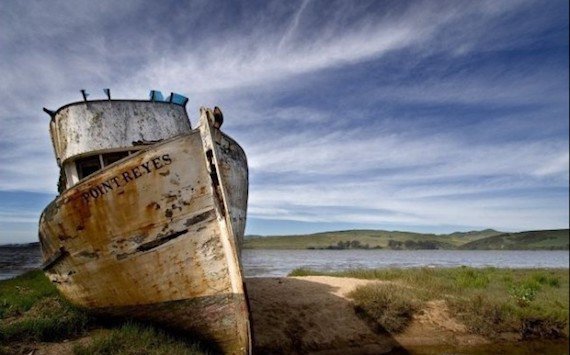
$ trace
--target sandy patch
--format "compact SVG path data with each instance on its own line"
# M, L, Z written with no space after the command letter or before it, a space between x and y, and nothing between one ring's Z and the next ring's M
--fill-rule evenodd
M365 321L357 316L347 294L359 286L382 281L322 276L309 276L307 277L272 278L251 278L246 280L250 302L255 340L255 349L260 353L275 353L370 354L386 353L398 348L438 345L475 345L489 343L485 338L470 334L464 325L452 316L444 301L432 301L427 303L425 308L416 314L410 326L402 334L378 333Z
M490 341L479 335L470 334L466 326L453 317L450 313L445 301L441 300L427 302L424 308L414 316L411 325L403 332L393 336L400 343L408 347L423 346L456 345L475 345L486 344Z
M344 277L316 276L306 276L304 277L290 277L293 279L303 280L322 284L333 287L332 293L337 296L343 298L348 299L347 294L354 290L357 287L367 285L373 283L386 283L387 281L368 280L352 278Z
M359 285L363 285L374 281L318 276L308 277L274 278L251 278L246 281L249 295L257 350L261 353L299 353L314 352L363 354L384 353L389 351L397 345L390 336L379 336L363 321L357 317L352 306L345 295Z

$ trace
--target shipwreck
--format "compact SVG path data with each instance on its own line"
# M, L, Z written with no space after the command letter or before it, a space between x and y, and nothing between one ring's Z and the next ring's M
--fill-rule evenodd
M39 237L44 259L43 270L64 296L73 303L97 314L147 320L213 340L225 354L246 354L251 352L251 329L240 255L246 220L248 189L248 170L246 156L239 144L220 130L224 118L220 109L201 108L198 124L192 129L186 110L187 97L173 93L165 99L159 91L151 91L150 100L112 100L108 91L106 100L88 100L83 90L83 101L68 104L55 111L44 109L51 117L49 128L60 173L58 186L59 194L44 210L39 220Z

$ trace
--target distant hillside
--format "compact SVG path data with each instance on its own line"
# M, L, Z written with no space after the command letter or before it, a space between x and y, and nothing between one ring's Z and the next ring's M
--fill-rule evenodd
M443 235L394 231L372 230L353 230L328 232L304 235L276 236L265 237L251 236L246 237L244 244L244 249L390 249L394 250L441 249L455 249L464 244L504 233L489 229L480 231L460 232Z
M515 233L505 233L469 242L460 246L460 249L481 250L569 250L569 229L562 229L560 230L553 230L531 231Z

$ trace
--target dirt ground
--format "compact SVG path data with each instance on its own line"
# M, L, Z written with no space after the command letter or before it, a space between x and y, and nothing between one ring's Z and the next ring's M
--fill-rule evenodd
M356 314L347 294L359 285L383 281L378 281L322 276L270 278L248 278L246 282L249 296L255 342L254 347L254 354L361 354L406 353L407 348L430 346L459 346L488 344L488 339L468 333L465 326L451 315L443 301L432 301L415 316L410 326L403 333L395 335L385 332L378 332ZM87 343L96 332L105 332L105 329L96 329L83 338L56 343L21 344L15 349L16 353L35 355L72 353L73 345L77 343Z
M260 353L278 353L357 354L376 354L387 353L409 347L451 345L480 345L488 342L485 338L470 334L465 326L451 316L443 301L430 302L425 309L418 313L406 331L400 334L378 333L356 314L346 295L358 286L379 281L321 276L309 276L307 277L272 278L251 278L247 280L255 339L255 350Z

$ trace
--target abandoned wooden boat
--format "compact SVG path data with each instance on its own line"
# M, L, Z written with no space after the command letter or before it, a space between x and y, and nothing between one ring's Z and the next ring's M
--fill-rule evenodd
M58 197L45 208L39 221L39 234L44 260L43 270L65 297L75 304L101 315L128 316L152 321L215 341L224 353L236 354L249 353L251 349L249 314L240 259L240 248L245 228L248 190L248 171L245 153L235 141L219 130L223 118L219 109L201 108L198 127L192 129L185 109L187 98L173 93L165 100L159 92L152 91L150 100L111 100L109 91L107 100L82 101L65 105L54 112L44 109L51 116L50 131L57 161L61 169Z

